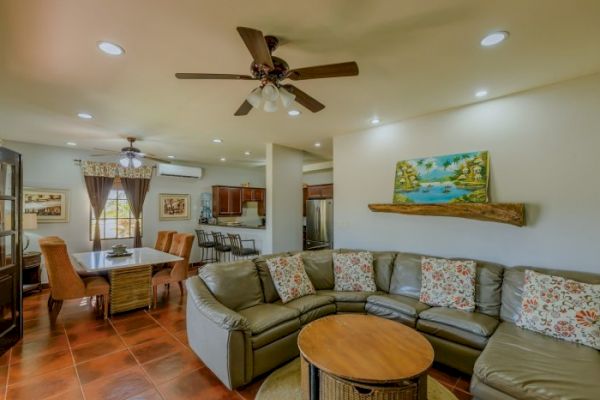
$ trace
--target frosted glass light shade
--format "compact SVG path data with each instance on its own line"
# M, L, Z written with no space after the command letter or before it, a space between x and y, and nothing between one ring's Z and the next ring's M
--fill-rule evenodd
M272 101L270 102L276 101L279 96L279 91L275 85L271 83L267 83L262 89L262 96L263 100L268 101Z
M246 99L254 108L259 108L262 100L262 90L259 86L250 92Z
M119 163L122 167L127 168L130 166L130 161L129 157L125 156L119 160Z
M292 105L295 99L296 95L289 92L289 91L282 87L279 88L279 93L282 103L285 108L287 108L291 105Z
M137 168L141 167L142 163L138 158L132 158L131 161L133 168Z
M278 109L278 104L276 100L274 101L265 101L264 106L264 111L269 112L276 112Z

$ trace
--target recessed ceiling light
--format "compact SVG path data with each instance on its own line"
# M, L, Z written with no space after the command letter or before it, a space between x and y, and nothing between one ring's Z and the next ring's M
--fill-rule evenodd
M294 109L290 110L288 112L289 117L290 116L297 116L301 114L302 113L298 110Z
M172 155L168 155L167 158L172 159L174 159L176 157Z
M319 142L317 142L313 144L315 145L313 146L317 147L321 147L321 143Z
M380 123L380 119L376 117L375 117L373 118L372 118L370 122L371 122L371 124L375 125Z
M225 162L226 160L226 158L225 157L221 157L220 160L221 162Z
M211 141L214 143L219 144L223 142L223 140L221 139L216 138Z
M500 32L495 32L488 35L483 38L480 43L482 46L487 47L493 46L498 44L502 42L508 37L509 33L505 31L498 31Z
M245 151L244 154L246 156L250 156L251 154L251 152L249 151Z
M90 114L85 112L81 112L77 114L78 117L82 119L93 119L93 116Z
M77 143L73 142L66 142L66 145L71 146L77 146Z
M117 56L121 55L125 52L123 48L117 44L105 41L101 41L97 43L97 47L103 52L108 55Z
M486 90L480 90L475 93L475 97L480 98L482 98L488 95L488 91Z

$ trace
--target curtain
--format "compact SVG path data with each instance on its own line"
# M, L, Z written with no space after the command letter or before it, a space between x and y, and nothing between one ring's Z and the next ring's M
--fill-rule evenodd
M150 185L150 179L138 178L132 178L120 177L121 183L126 195L132 213L135 219L134 247L142 247L141 234L139 223L144 201Z
M101 251L101 246L100 231L99 218L103 211L114 181L114 177L98 176L90 176L86 175L84 177L91 205L96 221L93 238L93 251Z

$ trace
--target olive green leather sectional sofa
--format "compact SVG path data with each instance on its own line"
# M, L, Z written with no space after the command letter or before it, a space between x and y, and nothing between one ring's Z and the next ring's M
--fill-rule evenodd
M228 388L238 387L298 356L297 337L301 327L318 318L335 313L366 313L394 320L417 329L431 342L435 350L436 361L472 375L471 390L476 399L489 400L520 399L597 399L600 394L600 352L589 347L555 339L516 327L515 322L519 314L525 267L508 268L488 262L477 262L476 311L469 313L443 307L432 307L419 302L421 255L395 252L373 252L377 292L337 292L333 290L334 282L332 250L302 253L306 271L318 293L282 304L276 291L266 265L266 259L277 255L262 256L253 260L208 265L200 269L199 275L188 279L187 332L191 348ZM539 271L596 284L600 284L600 275L550 270L534 269Z

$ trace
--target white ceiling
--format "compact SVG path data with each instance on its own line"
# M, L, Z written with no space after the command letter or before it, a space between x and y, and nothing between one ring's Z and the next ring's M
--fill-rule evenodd
M264 159L265 142L274 142L310 151L314 160L331 158L331 137L369 127L369 120L376 114L385 123L472 103L476 89L487 88L492 98L599 71L600 63L600 0L501 0L396 0L261 1L133 0L0 0L0 138L63 146L68 141L77 142L79 147L118 149L126 143L121 138L132 135L141 139L138 145L144 151L163 157L172 154L182 159L215 164L222 155L232 164L245 165ZM316 115L302 108L302 116L292 119L283 111L272 114L254 110L245 118L232 115L256 83L252 81L195 81L174 79L174 72L248 73L251 58L234 27L249 26L280 37L283 43L274 54L285 59L292 68L356 60L360 69L360 76L297 82L297 86L328 106ZM508 29L511 38L495 48L482 48L478 42L488 32ZM127 50L123 57L108 57L95 48L98 40L115 41ZM81 110L95 115L94 121L83 121L75 116ZM225 140L220 146L210 143L215 136ZM324 144L319 150L312 145L317 140ZM242 154L246 149L253 153L249 159Z

